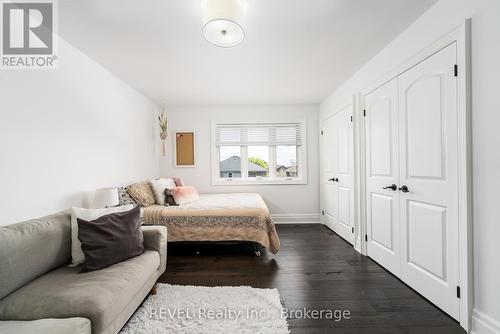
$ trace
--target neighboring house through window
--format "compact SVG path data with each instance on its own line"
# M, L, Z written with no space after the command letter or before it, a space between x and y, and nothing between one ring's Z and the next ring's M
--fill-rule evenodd
M306 123L303 121L292 123L247 123L225 122L212 122L212 148L213 152L212 175L212 184L306 184L305 131Z
M239 156L232 156L220 162L220 174L222 178L241 178L241 160ZM249 161L248 164L248 171L249 177L266 177L268 173L267 169L253 162Z

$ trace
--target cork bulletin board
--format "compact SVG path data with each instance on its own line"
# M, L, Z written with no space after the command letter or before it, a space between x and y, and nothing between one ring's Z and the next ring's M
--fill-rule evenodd
M176 150L175 159L175 167L195 167L195 135L194 131L175 131L175 152Z

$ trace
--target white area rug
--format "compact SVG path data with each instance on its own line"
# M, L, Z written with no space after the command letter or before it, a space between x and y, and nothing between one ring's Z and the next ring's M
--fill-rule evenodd
M265 334L289 334L288 325L285 318L282 318L279 294L276 289L259 289L248 287L212 287L182 286L163 284L158 284L157 294L148 298L132 317L122 330L120 334L153 334L172 333L189 334L210 333L252 334L256 333Z

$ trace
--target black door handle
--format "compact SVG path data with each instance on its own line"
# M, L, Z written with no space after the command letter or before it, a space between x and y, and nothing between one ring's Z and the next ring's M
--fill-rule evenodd
M408 193L409 191L408 187L405 185L402 186L398 189L404 193Z
M392 184L392 185L384 187L382 188L385 189L391 189L392 191L396 191L398 189L396 184Z
M337 182L340 180L337 178L332 178L327 181Z

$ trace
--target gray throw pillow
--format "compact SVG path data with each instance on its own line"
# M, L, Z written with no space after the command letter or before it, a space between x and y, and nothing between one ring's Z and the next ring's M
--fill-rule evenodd
M91 271L101 269L130 258L142 254L144 250L143 241L143 237L140 220L140 206L129 211L109 214L92 221L88 221L78 218L78 237L81 242L81 246L82 250L85 255L85 260L81 267L81 272Z

